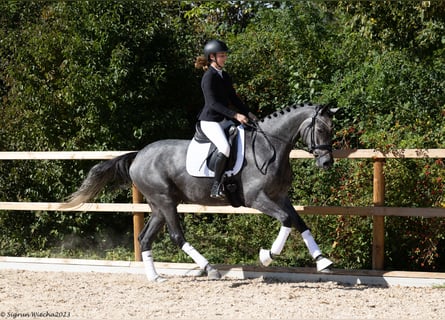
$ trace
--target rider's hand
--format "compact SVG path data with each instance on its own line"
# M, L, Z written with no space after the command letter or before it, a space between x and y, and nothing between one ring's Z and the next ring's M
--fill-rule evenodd
M259 119L256 115L251 112L249 112L248 115L249 119L250 119L256 122L256 121L260 120Z
M249 120L249 118L242 114L238 113L236 113L235 116L235 120L236 120L242 124L247 124Z

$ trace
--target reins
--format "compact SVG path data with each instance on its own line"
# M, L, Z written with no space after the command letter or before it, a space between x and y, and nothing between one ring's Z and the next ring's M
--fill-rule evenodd
M244 125L252 129L252 150L255 163L256 167L264 176L265 174L266 176L269 165L275 160L276 156L276 151L274 146L270 140L269 139L267 135L255 121L252 121ZM272 156L260 166L258 162L255 150L255 144L258 133L258 132L261 133L267 142L269 146L272 150Z

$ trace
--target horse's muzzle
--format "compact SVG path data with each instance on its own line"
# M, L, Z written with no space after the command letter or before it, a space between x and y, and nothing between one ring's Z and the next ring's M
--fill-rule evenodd
M316 163L317 167L318 167L325 170L331 168L334 162L334 160L333 156L331 152L327 152L323 154L316 156Z

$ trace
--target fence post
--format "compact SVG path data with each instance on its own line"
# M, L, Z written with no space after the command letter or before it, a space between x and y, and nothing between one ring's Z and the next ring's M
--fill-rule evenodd
M373 216L373 233L372 256L372 268L375 270L384 270L384 232L385 234L384 225L384 216ZM385 159L374 159L374 167L373 190L373 202L374 206L384 206L385 190L385 179L383 170Z
M142 212L133 212L133 223L134 245L134 255L135 261L141 261L141 252L138 237L144 225L144 213ZM132 189L132 199L134 204L138 203L142 203L143 199L143 197L139 190L133 184Z

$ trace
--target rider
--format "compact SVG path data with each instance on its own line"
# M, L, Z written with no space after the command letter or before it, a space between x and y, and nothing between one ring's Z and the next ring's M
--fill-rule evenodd
M215 174L214 182L212 187L210 197L215 198L223 198L222 185L221 181L230 152L230 147L223 128L224 122L234 119L242 124L248 123L249 119L258 120L256 116L250 112L249 108L243 103L237 95L233 87L232 81L228 73L222 70L227 59L229 50L226 44L219 40L210 40L204 47L204 56L197 57L195 67L206 71L202 77L201 86L204 97L204 106L198 117L201 129L208 138L217 147L218 151L214 172ZM229 104L235 106L238 111L229 108Z

